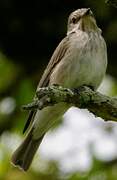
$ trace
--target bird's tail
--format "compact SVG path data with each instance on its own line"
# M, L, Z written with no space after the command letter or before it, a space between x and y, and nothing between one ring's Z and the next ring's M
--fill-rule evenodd
M11 159L11 163L16 166L17 166L25 171L28 170L29 167L38 148L44 136L44 135L38 139L36 140L35 141L32 137L32 130L31 130L26 137L22 143L16 150L13 154Z

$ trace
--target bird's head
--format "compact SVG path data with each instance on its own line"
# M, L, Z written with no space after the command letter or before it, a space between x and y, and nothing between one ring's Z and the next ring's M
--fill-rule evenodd
M91 10L89 9L91 8L81 8L83 9L79 9L71 13L68 19L68 34L74 31L80 30L83 31L99 31L99 27L98 29L95 18Z

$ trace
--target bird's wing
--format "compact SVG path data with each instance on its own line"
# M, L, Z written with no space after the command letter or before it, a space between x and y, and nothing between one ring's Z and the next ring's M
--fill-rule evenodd
M48 86L49 82L50 76L53 70L58 63L63 58L65 54L68 49L69 45L69 36L66 36L60 43L54 52L49 63L48 64L46 70L45 70L43 75L41 79L37 88L38 91L38 88L44 87ZM26 123L24 127L23 134L26 131L30 124L32 124L32 123L34 119L34 117L36 113L36 111L32 110L34 111L30 111L29 116Z
M68 49L69 42L69 38L67 35L60 43L54 52L49 63L48 64L46 70L45 70L43 75L40 81L37 89L41 87L45 87L48 86L49 82L50 76L52 72L55 67L64 56L66 52Z

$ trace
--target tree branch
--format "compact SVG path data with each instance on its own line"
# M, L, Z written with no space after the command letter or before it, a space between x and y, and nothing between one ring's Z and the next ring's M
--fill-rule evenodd
M40 109L40 110L48 106L52 106L58 103L63 102L70 104L71 106L75 106L79 108L86 108L96 116L103 118L104 120L108 120L117 121L117 98L109 97L102 94L98 92L94 91L90 88L86 86L83 86L77 89L72 89L64 88L60 86L56 85L53 85L53 86L41 88L37 91L36 95L36 99L31 103L22 107L26 110Z
M117 8L117 0L106 0L105 2L110 5L116 8Z

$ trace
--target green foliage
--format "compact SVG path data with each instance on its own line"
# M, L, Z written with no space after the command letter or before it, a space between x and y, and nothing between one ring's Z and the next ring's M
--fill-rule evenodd
M8 60L4 55L0 53L0 92L2 92L6 90L11 84L13 84L14 81L18 73L18 67Z

